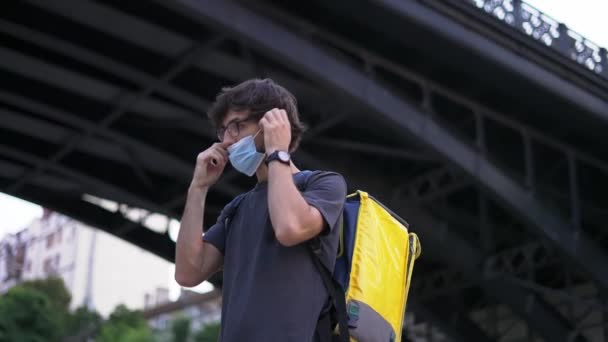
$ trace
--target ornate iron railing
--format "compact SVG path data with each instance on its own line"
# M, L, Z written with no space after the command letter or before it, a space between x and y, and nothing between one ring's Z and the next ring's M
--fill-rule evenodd
M608 53L606 49L593 42L537 9L521 0L463 0L470 3L479 9L521 32L558 52L604 78L608 80Z

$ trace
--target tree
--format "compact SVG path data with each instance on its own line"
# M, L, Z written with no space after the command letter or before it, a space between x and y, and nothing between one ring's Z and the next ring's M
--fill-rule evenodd
M78 308L70 315L65 323L65 336L70 337L74 340L80 341L84 339L83 336L87 336L94 333L102 325L102 317L98 313L83 306Z
M70 318L69 307L71 300L71 295L62 278L55 276L49 278L26 281L17 286L19 286L23 288L35 290L43 294L49 299L55 318L59 321L58 334L63 337L67 333L66 326Z
M62 278L56 276L43 279L28 281L21 283L20 286L37 290L47 295L56 309L67 313L69 309L69 305L71 301L71 295L65 285Z
M48 296L33 287L21 286L15 286L8 291L4 296L0 297L0 341L20 341L27 342L58 341L61 336L63 330L62 321L64 313L60 313L56 312L56 304L48 298Z
M197 342L214 342L218 341L218 339L220 331L220 324L218 323L213 323L215 324L211 324L207 325L196 333L194 336L194 341Z
M173 320L171 328L173 335L173 342L187 342L191 331L191 321L189 318L182 316L178 316Z
M100 333L96 341L101 342L147 342L154 341L152 333L140 311L135 311L129 310L125 305L119 305L110 316L108 320L103 325Z
M51 342L63 340L83 341L83 336L92 336L99 331L99 335L96 341L103 342L150 342L154 340L151 330L140 311L131 311L123 305L119 305L110 316L107 321L103 322L99 314L85 307L80 307L72 313L69 312L69 304L71 300L71 296L60 278L50 278L46 279L25 282L12 288L4 295L0 297L0 342L8 341L31 342Z

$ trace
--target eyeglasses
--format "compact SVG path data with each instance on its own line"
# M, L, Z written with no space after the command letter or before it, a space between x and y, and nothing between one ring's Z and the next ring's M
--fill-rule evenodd
M219 140L221 143L224 139L225 131L233 138L237 138L240 133L240 129L244 128L244 123L245 123L254 119L255 118L251 116L240 120L234 120L230 122L227 126L217 128L216 133Z

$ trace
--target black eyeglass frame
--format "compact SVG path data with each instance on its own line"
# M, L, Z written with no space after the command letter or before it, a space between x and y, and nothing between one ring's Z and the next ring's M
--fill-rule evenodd
M218 127L216 130L216 135L220 142L223 142L225 133L227 130L231 137L235 138L239 136L241 127L240 128L240 124L257 119L255 115L251 115L243 119L235 119L230 122L224 127Z

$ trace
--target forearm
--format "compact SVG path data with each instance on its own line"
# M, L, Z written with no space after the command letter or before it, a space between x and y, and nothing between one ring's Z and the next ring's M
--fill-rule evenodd
M184 211L181 221L180 228L176 244L176 257L175 261L176 269L176 276L194 274L201 271L203 260L203 242L201 237L202 231L205 202L207 194L207 188L196 188L192 187L188 190L188 194Z
M294 244L294 239L302 235L307 235L309 229L314 229L311 225L310 214L311 208L302 196L294 183L292 173L290 167L276 162L269 163L268 180L268 203L270 219L277 238L283 245L290 245Z

